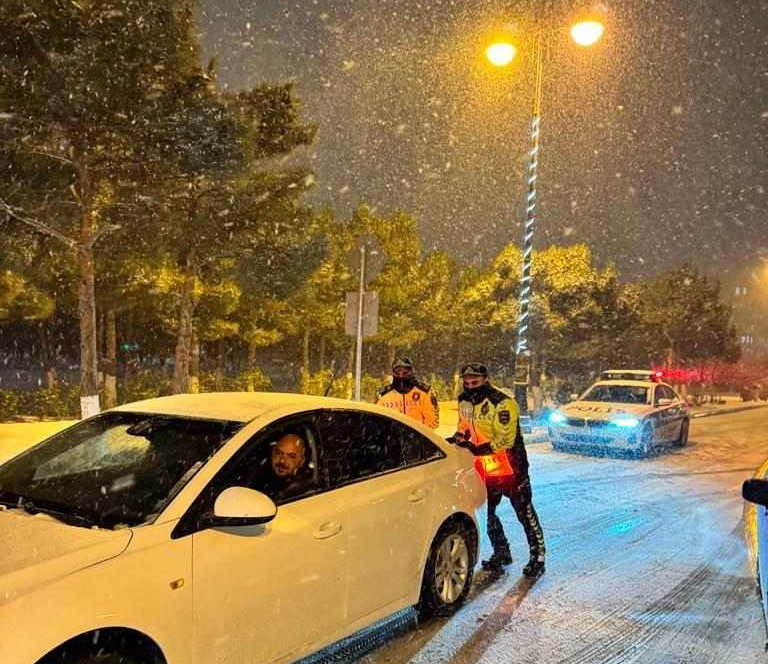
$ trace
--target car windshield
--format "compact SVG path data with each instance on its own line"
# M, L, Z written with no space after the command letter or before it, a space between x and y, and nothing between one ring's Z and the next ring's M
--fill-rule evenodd
M129 527L151 522L195 473L243 424L238 422L201 420L162 415L112 411L76 425L46 440L0 467L0 503L33 511L48 512L71 522L108 528Z
M594 385L580 400L584 401L603 402L609 402L629 404L648 404L648 388L640 386L620 385Z

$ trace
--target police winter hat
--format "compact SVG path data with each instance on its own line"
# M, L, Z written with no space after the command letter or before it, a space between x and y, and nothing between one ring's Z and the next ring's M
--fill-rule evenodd
M406 357L402 357L395 360L392 365L392 371L398 368L406 368L414 371L414 365L410 358Z
M460 374L463 377L467 375L475 375L487 377L488 373L486 366L480 363L470 362L461 367Z

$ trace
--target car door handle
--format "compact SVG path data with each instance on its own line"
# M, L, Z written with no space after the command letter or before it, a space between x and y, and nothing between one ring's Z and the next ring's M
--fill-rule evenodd
M409 494L408 499L411 502L420 502L425 498L427 494L424 489L417 489Z
M317 539L326 539L337 535L342 529L342 525L337 522L325 522L315 531L314 536Z

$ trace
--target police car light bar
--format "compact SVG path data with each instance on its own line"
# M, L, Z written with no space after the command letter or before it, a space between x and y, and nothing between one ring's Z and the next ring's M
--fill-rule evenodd
M663 372L658 370L606 370L601 372L601 380L635 380L659 382L663 377Z

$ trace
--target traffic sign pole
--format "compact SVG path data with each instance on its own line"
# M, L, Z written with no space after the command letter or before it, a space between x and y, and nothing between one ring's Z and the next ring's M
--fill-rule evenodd
M363 334L363 311L365 291L366 248L364 244L360 249L361 254L360 271L360 279L358 297L356 340L355 373L355 381L354 398L357 402L361 400L362 356Z

